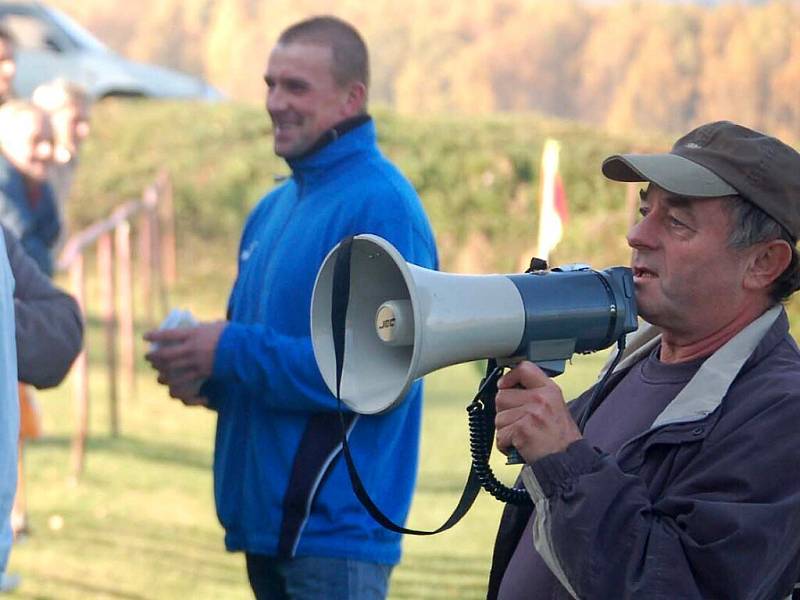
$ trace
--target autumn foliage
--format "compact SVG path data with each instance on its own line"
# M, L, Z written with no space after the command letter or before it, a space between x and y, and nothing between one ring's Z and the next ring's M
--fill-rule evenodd
M800 1L786 0L753 3L723 2L712 7L656 1L583 2L576 0L461 0L455 3L432 0L269 0L139 0L135 19L131 19L118 0L50 0L118 50L131 57L177 67L202 75L237 100L261 101L264 92L261 76L268 51L280 30L293 21L313 14L332 13L354 22L364 34L372 53L373 73L372 99L405 113L436 112L482 114L498 111L534 111L626 131L641 129L679 133L703 121L730 118L796 141L800 134Z

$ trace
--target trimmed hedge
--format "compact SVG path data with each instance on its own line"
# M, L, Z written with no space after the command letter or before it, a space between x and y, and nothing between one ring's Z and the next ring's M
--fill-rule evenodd
M605 180L599 168L604 157L618 152L664 150L672 140L657 134L618 136L579 124L529 115L478 117L408 117L380 108L374 112L382 150L396 162L417 189L430 216L439 244L443 270L482 272L515 272L534 247L537 226L536 207L541 150L547 136L561 141L561 171L571 212L564 238L553 258L555 263L585 262L599 268L628 262L629 252L623 236L630 218L626 203L626 186ZM160 167L165 167L173 177L178 225L180 265L187 281L216 276L225 287L233 276L233 255L246 214L278 177L289 173L286 164L272 154L270 122L262 107L229 103L215 104L131 100L103 102L94 108L92 137L86 143L68 215L73 231L106 214L119 202L138 196Z

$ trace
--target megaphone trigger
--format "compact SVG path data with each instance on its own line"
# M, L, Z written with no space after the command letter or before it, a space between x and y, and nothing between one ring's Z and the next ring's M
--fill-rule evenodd
M515 447L511 447L506 455L506 465L508 466L524 464L526 463Z

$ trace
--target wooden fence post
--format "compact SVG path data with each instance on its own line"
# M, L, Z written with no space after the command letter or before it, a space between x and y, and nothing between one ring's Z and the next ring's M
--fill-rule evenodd
M162 250L163 244L161 239L162 233L158 204L151 209L146 211L147 218L149 219L150 225L152 244L151 254L152 260L152 266L151 271L154 278L155 297L157 305L158 314L162 316L166 314L168 309L168 299L164 273ZM154 187L153 190L156 202L160 199L158 188Z
M162 232L161 246L162 254L162 264L164 281L170 289L175 285L177 277L175 220L174 199L172 183L166 173L162 173L159 179L160 196L158 205L161 212Z
M109 402L109 423L112 436L117 437L119 433L119 417L117 387L116 340L116 321L113 246L111 234L106 232L97 240L97 271L100 288L102 319L104 325Z
M73 482L77 482L83 472L86 442L89 426L89 397L88 374L88 358L87 351L84 347L73 365L73 389L75 398L76 428L73 438L71 455L72 475ZM70 267L70 278L72 291L84 317L86 313L84 273L84 258L82 253L77 253Z
M130 238L130 224L126 219L116 225L115 232L118 294L119 306L119 326L120 360L123 373L123 383L130 399L135 397L136 380L135 375L135 352L131 257Z
M139 251L141 263L140 283L143 287L142 296L149 324L153 325L154 285L158 286L158 296L162 312L166 311L166 282L174 283L176 278L174 213L172 203L172 188L168 175L162 171L154 184L145 189L141 200L124 202L108 218L95 222L69 239L58 260L58 269L69 271L72 290L85 320L87 315L85 281L85 249L97 243L97 273L101 305L100 311L105 333L105 347L109 401L109 425L112 437L118 436L120 423L119 412L120 387L131 400L136 394L136 347L134 313L134 278L131 248L131 221L139 214ZM71 451L72 478L76 483L84 468L86 445L89 429L89 373L88 354L85 348L74 362L72 375L76 422ZM122 368L122 381L117 375Z
M149 215L150 209L146 208L139 213L138 224L138 272L141 291L139 296L144 306L145 323L148 329L154 328L155 322L155 317L153 299L152 242L152 229Z

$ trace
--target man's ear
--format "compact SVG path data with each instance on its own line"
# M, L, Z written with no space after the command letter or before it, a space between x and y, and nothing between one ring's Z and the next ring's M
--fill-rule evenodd
M792 249L787 241L777 239L758 244L752 248L753 252L750 258L750 264L746 272L743 284L746 289L768 289L790 264L792 255Z
M358 81L354 81L349 86L345 103L345 107L348 117L352 117L361 114L364 110L367 98L367 89L365 83Z

